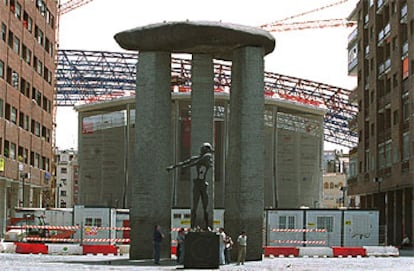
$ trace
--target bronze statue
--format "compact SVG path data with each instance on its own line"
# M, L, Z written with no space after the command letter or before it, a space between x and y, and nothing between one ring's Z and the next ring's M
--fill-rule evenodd
M207 210L208 202L208 196L207 192L208 182L206 179L206 176L210 168L213 167L213 154L214 150L210 143L203 143L200 149L200 155L190 157L190 158L175 165L168 166L166 171L170 171L175 168L180 167L184 168L194 166L196 167L197 177L192 181L194 182L193 189L193 203L191 211L191 228L195 229L196 213L197 209L199 200L201 196L201 199L203 208L205 225L207 230L208 226L208 214Z

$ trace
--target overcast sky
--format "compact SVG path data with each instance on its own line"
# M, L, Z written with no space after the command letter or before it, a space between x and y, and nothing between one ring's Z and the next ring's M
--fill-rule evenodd
M114 34L127 29L165 21L198 20L219 21L254 26L258 26L338 2L340 0L258 0L252 1L216 0L202 1L186 0L182 1L152 0L148 1L126 0L95 0L60 17L60 49L67 49L111 51L123 51L117 44L113 38ZM265 58L265 67L266 71L279 73L329 84L350 89L354 88L357 82L355 77L348 76L347 67L347 39L352 29L343 27L318 29L272 33L276 40L276 49ZM77 148L77 115L72 108L62 107L57 110L57 126L56 137L58 149ZM357 0L350 0L345 3L294 19L294 21L303 21L321 19L335 19L346 18L356 6ZM327 144L324 149L331 149L338 146Z

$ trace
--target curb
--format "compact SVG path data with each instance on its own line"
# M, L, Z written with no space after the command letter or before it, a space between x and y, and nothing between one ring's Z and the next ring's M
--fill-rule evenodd
M264 257L340 257L338 258L345 257L399 257L399 252L398 248L391 246L374 246L352 247L272 247L266 246L268 247L264 247Z

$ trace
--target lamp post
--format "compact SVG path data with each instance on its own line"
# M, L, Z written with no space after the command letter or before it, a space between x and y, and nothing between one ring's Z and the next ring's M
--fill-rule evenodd
M376 177L372 180L378 184L378 193L382 192L381 191L381 184L383 180L383 178L381 177Z
M341 188L340 186L340 191L342 191L342 205L343 207L347 207L348 203L347 205L347 193L348 187L346 186L342 186Z

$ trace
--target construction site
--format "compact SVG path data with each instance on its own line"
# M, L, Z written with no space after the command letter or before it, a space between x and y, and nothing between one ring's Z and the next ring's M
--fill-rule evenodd
M0 155L0 229L4 231L15 207L54 207L58 190L55 182L56 114L58 107L74 107L78 113L79 199L79 204L130 208L131 184L134 175L135 113L136 67L140 53L59 48L59 21L61 16L89 4L93 0L45 1L25 1L7 0L0 4L1 31L0 48ZM394 191L395 184L382 183L383 190L377 192L384 200L375 200L377 191L367 186L366 176L377 178L384 169L373 164L372 168L363 167L372 157L362 155L367 148L360 145L372 131L361 113L365 98L357 63L364 63L363 49L355 50L353 43L357 36L355 32L364 33L363 18L350 10L350 17L305 21L297 20L304 16L339 7L349 1L333 1L329 4L256 27L270 32L299 31L309 29L346 28L350 30L349 44L343 44L349 51L349 75L358 75L358 87L352 90L324 83L268 71L265 72L263 94L265 98L265 207L270 208L298 208L302 206L321 208L322 179L321 162L325 142L329 142L349 149L352 155L350 176L352 183L349 196L364 198L363 205L351 207L380 208L379 223L390 228L387 243L399 243L403 232L413 234L413 183L412 158L404 159L404 171L407 175L403 180L405 209L399 216L396 207L384 207L386 194L397 202L399 193ZM229 99L231 91L231 61L214 61L214 127L215 165L214 178L215 207L224 208L224 185L226 181L226 159L228 152L228 135ZM171 92L174 160L180 161L192 155L190 138L191 116L191 58L174 54L171 63ZM397 9L399 24L392 29L399 29L413 22L413 3L402 1L383 1L371 1L373 6L367 6L368 1L359 1L355 10L371 11L373 17L379 18L378 10L382 8L385 19ZM172 207L190 208L190 171L181 170L172 176ZM408 76L404 76L404 93L413 94L412 66ZM395 37L409 48L414 46L412 29L410 34ZM406 49L407 64L412 62L414 50ZM404 138L412 134L410 129L404 129ZM403 64L396 61L394 70L399 69ZM380 177L392 179L392 172ZM375 26L371 30L376 33L382 31ZM391 220L386 217L390 212L395 214ZM358 184L362 185L365 190L358 190ZM396 80L402 83L397 73ZM394 108L403 108L401 103ZM372 158L382 161L380 156Z

